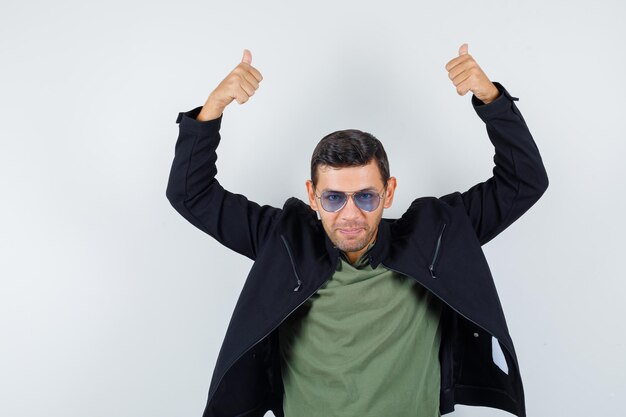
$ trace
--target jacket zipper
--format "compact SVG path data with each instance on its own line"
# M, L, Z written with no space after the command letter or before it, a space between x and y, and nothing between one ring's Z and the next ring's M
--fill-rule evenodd
M403 272L390 267L381 262L381 263L384 267L393 271L400 274L405 275L411 278L417 282L418 284L423 285L430 291L435 295L449 307L457 313L466 319L482 329L486 332L489 333L486 329L467 317L463 314L461 313L444 300L434 291L423 284L415 278Z
M334 267L330 274L322 284L321 284L312 292L300 303L289 312L285 317L281 319L279 323L273 327L260 338L257 340L234 360L229 364L224 373L220 378L220 379L215 387L219 387L224 377L228 372L233 365L243 356L260 342L264 339L283 323L291 314L301 306L314 294L323 286L329 281L333 274L336 270L339 262L339 256L338 256L335 263ZM281 235L284 243L286 244L285 237ZM298 277L298 284L300 285L300 281ZM291 259L291 253L290 256Z
M295 291L299 291L301 287L301 281L298 274L295 266L295 262L285 237L281 233L281 238L284 244L290 259L293 271L295 276L297 280L297 286L292 290Z
M429 269L432 279L436 278L435 272L434 270L435 262L436 262L440 247L441 241L442 236L446 226L446 223L443 223L443 226L438 237L436 244L435 252L432 260L430 266L429 264Z
M446 223L444 223L439 234L437 241L434 255L430 265L429 266L429 270L431 274L432 278L436 278L434 268L435 263L437 259L438 255L440 249L442 236L446 226ZM490 334L486 329L464 315L454 308L448 303L439 296L436 292L429 288L427 289L434 294L449 307L457 313L466 319L485 331L486 333ZM403 272L396 270L385 265L381 262L383 266L397 273L405 275L410 277L415 280L418 284L423 285L423 284L413 277Z
M390 267L381 262L381 265L386 268L391 270L397 273L405 275L415 280L418 284L422 285L432 293L440 300L444 303L450 308L458 314L476 326L481 329L487 334L494 337L488 330L457 310L453 307L441 297L437 293L427 286L423 284L415 278L410 275L403 272ZM509 353L512 357L510 350ZM507 350L508 352L508 347Z

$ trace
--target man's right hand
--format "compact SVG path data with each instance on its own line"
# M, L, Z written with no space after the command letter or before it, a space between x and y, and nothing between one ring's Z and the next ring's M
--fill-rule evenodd
M255 92L259 87L259 83L263 78L260 72L251 65L252 56L250 50L244 49L242 61L230 72L210 94L196 119L200 121L206 121L218 118L223 112L226 107L234 100L241 104L245 103Z

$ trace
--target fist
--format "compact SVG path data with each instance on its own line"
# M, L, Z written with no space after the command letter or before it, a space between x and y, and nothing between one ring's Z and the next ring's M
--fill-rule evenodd
M445 67L448 72L448 76L456 87L457 93L463 96L470 90L475 96L486 104L490 103L498 97L500 93L496 86L492 83L474 59L468 52L468 44L464 43L459 49L459 56L449 61Z
M230 72L210 94L196 120L206 121L218 118L226 107L234 100L241 104L245 103L255 92L259 88L259 83L263 78L258 70L251 66L252 59L250 50L244 49L242 61Z
M211 94L216 102L226 107L231 102L235 100L240 104L245 103L255 92L259 88L259 83L262 79L261 73L250 64L252 59L250 50L244 49L242 61L236 66L216 88Z

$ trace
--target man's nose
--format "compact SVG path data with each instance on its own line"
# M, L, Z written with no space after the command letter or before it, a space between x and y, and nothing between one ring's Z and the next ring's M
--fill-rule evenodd
M359 208L356 205L354 201L354 194L348 196L348 199L345 205L341 211L341 218L352 219L357 218L363 216L363 214Z

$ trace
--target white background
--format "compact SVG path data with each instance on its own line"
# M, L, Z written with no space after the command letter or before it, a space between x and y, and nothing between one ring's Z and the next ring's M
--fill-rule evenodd
M372 133L384 142L398 186L394 205L384 216L399 217L415 197L461 191L491 176L493 149L468 96L458 96L444 68L463 42L490 78L504 85L517 101L542 155L551 184L542 199L506 231L483 247L490 263L520 361L529 416L621 416L625 396L624 271L624 122L625 4L619 1L583 1L313 2L264 2L5 2L0 11L0 416L119 417L201 416L214 364L233 308L252 262L226 250L175 212L164 195L178 131L177 114L203 104L208 94L240 61L244 47L252 50L253 64L265 77L252 100L241 106L234 102L224 113L217 177L225 187L260 203L280 206L290 195L304 199L311 151L322 136L337 129L357 128ZM457 416L506 416L508 412L457 405Z

